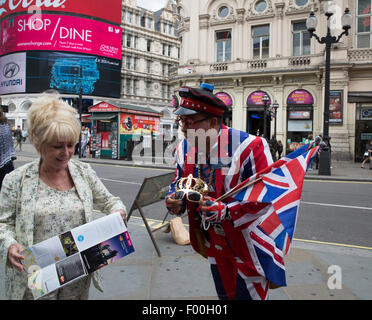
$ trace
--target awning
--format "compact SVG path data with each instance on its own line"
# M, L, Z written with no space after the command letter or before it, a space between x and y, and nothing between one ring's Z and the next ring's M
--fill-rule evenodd
M363 102L367 103L371 103L372 101L372 92L348 92L348 102L351 103L363 103Z
M95 114L93 115L88 119L93 120L109 120L113 119L117 117L117 115L105 115Z

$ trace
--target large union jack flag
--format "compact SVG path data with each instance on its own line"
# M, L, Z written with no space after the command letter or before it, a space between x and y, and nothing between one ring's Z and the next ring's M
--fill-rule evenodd
M248 186L233 196L236 201L254 203L267 203L264 213L258 216L250 225L248 229L254 248L259 263L264 272L264 276L271 282L279 286L286 286L284 257L289 251L290 245L294 234L304 178L305 174L310 163L316 154L318 147L312 147L312 143L309 143L277 161L254 176L249 179ZM246 180L234 189L235 190L247 183Z

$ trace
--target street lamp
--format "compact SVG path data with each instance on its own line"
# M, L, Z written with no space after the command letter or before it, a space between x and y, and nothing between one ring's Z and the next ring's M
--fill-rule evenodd
M274 138L276 141L277 125L277 109L279 108L279 104L276 99L271 107L274 108Z
M265 93L262 98L262 100L264 103L264 128L263 133L265 138L270 138L268 137L267 136L267 109L268 101L270 100L269 96Z
M348 31L351 27L352 17L348 8L346 8L341 20L344 31L337 37L331 35L330 20L334 13L333 9L335 6L333 1L326 1L324 4L324 9L327 20L327 36L320 38L315 33L317 25L317 19L312 11L306 21L307 30L310 34L310 38L315 37L318 42L326 45L325 50L326 55L325 64L325 82L324 103L323 126L323 139L329 139L329 102L330 80L330 67L331 45L340 41L340 40L343 35L348 35ZM321 153L319 164L319 174L330 175L330 151Z

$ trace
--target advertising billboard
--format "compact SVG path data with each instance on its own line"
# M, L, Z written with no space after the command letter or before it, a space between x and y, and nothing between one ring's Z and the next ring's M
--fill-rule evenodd
M42 14L46 11L52 11L85 15L99 18L119 24L121 23L121 10L122 0L107 0L103 1L99 0L2 0L0 3L0 19L10 14L18 12L22 12Z
M248 96L247 103L248 106L264 106L264 102L262 99L265 94L267 95L266 92L262 91L257 91L253 92ZM269 96L269 100L267 101L267 105L269 105L271 104L271 100Z
M298 104L307 105L312 105L314 102L314 100L312 96L307 90L299 89L298 90L292 91L288 97L287 100L287 105L300 105Z
M157 135L160 129L160 118L158 117L141 115L121 113L120 116L120 134L139 134L137 135L150 134L152 132Z
M5 19L0 23L0 55L19 51L42 50L61 51L76 52L101 56L117 59L121 59L122 35L122 31L121 27L89 19L72 16L52 15L44 14L40 16L34 15L22 15Z
M25 77L26 71L26 53L16 53L0 57L0 94L19 93L25 92L26 86L26 81Z
M26 64L27 69L26 80L26 91L29 93L39 93L51 88L57 90L61 93L70 94L79 94L81 88L84 95L102 96L120 98L121 78L121 60L111 59L110 58L68 53L56 52L51 52L27 51Z

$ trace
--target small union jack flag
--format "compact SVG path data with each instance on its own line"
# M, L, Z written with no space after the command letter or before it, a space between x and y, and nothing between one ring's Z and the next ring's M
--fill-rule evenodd
M264 272L265 277L271 282L282 287L286 285L284 260L284 256L288 253L295 229L304 178L306 171L317 152L318 147L314 147L309 143L288 155L282 158L255 175L253 179L249 177L249 182L256 181L232 197L237 201L251 203L257 203L268 204L248 228L250 237L254 247L254 253L257 258L256 263L260 265ZM248 181L244 181L239 185L243 185Z

